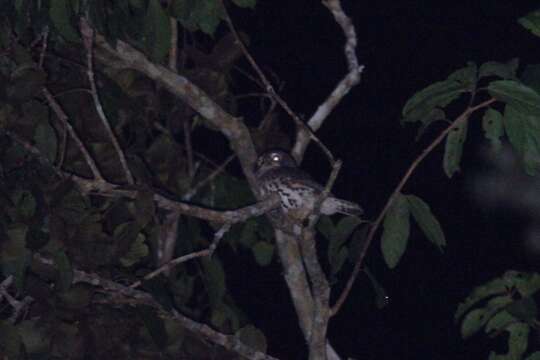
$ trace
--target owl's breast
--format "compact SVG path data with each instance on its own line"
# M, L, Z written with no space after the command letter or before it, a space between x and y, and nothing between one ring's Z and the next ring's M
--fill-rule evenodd
M287 169L276 169L266 173L258 179L259 181L263 197L276 193L279 195L280 199L281 210L289 217L297 219L302 219L310 213L313 208L316 198L320 192L318 188L314 188L309 179L303 176L295 176L299 173L295 171L288 172Z

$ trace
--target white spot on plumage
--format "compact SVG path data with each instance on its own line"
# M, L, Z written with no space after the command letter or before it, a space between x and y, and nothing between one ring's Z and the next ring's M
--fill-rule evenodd
M263 197L276 192L280 195L281 201L281 212L290 217L302 220L311 213L318 197L324 188L312 179L309 175L298 168L296 163L290 155L280 150L275 150L264 153L260 156L257 162L256 174ZM329 195L321 205L321 213L328 215L339 213L350 215L359 215L363 212L359 205L351 202L339 199Z

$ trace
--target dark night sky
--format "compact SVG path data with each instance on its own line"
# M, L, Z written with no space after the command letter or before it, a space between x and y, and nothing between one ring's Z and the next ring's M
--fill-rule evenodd
M443 127L435 125L419 142L415 142L416 126L399 124L401 110L406 100L418 90L436 81L442 80L469 61L480 63L491 60L505 62L517 56L523 64L540 63L540 40L519 25L515 20L540 5L533 1L398 1L363 2L342 0L348 14L357 26L359 62L366 65L361 84L354 89L327 121L319 135L337 156L344 160L344 166L333 191L339 195L362 203L369 217L374 218L408 166L421 150ZM498 211L487 210L474 202L464 186L479 161L477 154L483 142L480 136L471 135L466 146L462 173L448 181L442 170L442 148L435 152L421 166L405 190L426 199L443 225L449 245L442 255L414 227L407 252L395 270L388 270L383 263L377 241L369 251L367 262L391 297L390 306L378 311L373 303L373 294L366 279L360 278L346 306L330 326L330 338L340 354L361 359L466 359L487 358L489 346L494 345L482 336L461 342L458 328L453 322L453 314L457 305L473 287L501 274L507 269L539 270L526 255L517 228L522 225L521 220ZM328 11L317 0L279 1L260 1L255 12L232 13L237 27L251 34L250 49L260 65L273 70L287 84L282 95L294 110L308 118L346 72L342 48L344 37ZM305 349L288 294L280 274L280 264L274 263L255 278L250 271L232 269L228 281L238 289L235 299L248 315L270 338L270 353L281 358L299 358ZM323 155L311 145L303 166L317 177L323 179L328 170ZM470 133L480 134L480 128L473 125ZM246 268L261 271L253 264L245 264Z

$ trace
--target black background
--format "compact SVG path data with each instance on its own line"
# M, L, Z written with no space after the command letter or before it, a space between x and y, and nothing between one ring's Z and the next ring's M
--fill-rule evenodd
M420 141L415 143L416 125L399 125L401 109L408 98L427 85L442 80L469 60L480 64L489 60L505 62L517 56L522 65L540 63L540 40L518 24L517 19L540 6L535 1L387 1L369 2L344 0L343 5L357 28L359 62L366 66L361 82L330 116L318 134L344 165L333 191L340 196L361 203L369 218L375 218L408 166L426 145L444 128L444 124L433 126ZM475 202L468 189L468 182L482 164L478 152L485 146L478 117L473 117L460 173L448 180L442 169L442 145L419 168L403 191L420 196L427 201L443 226L448 242L444 255L437 251L413 225L407 251L396 269L390 270L383 263L377 239L368 253L367 262L390 296L390 304L382 310L376 309L370 283L361 275L342 312L330 322L329 339L340 354L360 359L472 359L487 358L489 349L504 351L505 335L497 341L480 335L463 342L453 318L457 304L465 298L472 288L511 269L537 271L539 257L528 256L522 242L524 219L505 209L487 209ZM237 28L250 34L250 50L260 65L275 72L286 83L281 95L296 112L309 117L347 71L343 52L344 36L328 11L319 1L259 1L255 11L233 11L232 16ZM227 267L229 286L233 288L235 299L255 324L268 335L270 354L282 358L295 359L304 357L306 349L278 262L262 270L253 263L241 263L231 260ZM323 154L311 144L302 167L324 182L329 170ZM341 275L342 283L351 269L347 268ZM539 343L532 340L531 345L537 348Z

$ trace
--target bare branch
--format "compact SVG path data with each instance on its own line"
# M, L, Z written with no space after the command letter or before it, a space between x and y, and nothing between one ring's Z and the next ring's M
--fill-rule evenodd
M384 207L371 227L366 239L360 251L357 261L345 287L338 299L332 308L331 313L332 316L338 312L349 294L353 284L362 267L364 258L377 230L394 200L401 191L420 163L432 152L434 148L442 142L448 134L452 130L459 125L467 121L472 113L480 109L488 106L496 101L492 98L481 103L473 107L469 107L433 140L411 164L387 201Z
M171 31L171 35L169 51L168 58L168 68L175 72L177 71L178 42L178 21L174 17L170 17L169 20Z
M9 318L9 322L16 323L19 318L21 313L27 310L29 305L34 299L29 296L24 297L22 300L18 300L10 294L9 295L8 289L13 283L14 280L12 274L5 279L1 284L0 282L0 302L5 298L8 304L13 308L13 312Z
M126 177L128 184L134 184L133 176L128 166L124 153L119 144L118 140L111 127L102 106L95 81L93 66L93 52L94 32L84 17L81 17L80 22L80 28L83 39L83 41L87 54L87 77L88 77L91 89L91 93L97 113L106 131L109 136L118 156Z
M180 98L196 111L214 127L218 128L221 133L228 139L233 150L238 156L244 172L252 188L257 189L255 178L253 172L253 166L256 160L256 153L248 129L241 119L231 116L218 105L202 90L186 78L160 65L152 63L142 53L123 41L117 40L115 48L110 45L103 36L96 34L96 45L100 51L96 53L96 58L112 66L132 68L144 74L165 87L174 95Z
M151 307L159 312L163 316L174 320L190 331L199 336L238 354L247 359L264 360L277 360L276 358L254 349L244 344L235 335L227 335L214 330L208 326L204 324L196 322L188 318L174 310L172 312L167 310L149 294L140 290L123 285L101 277L94 273L89 273L76 269L72 270L74 274L73 283L84 282L102 289L104 293L109 295L109 302L116 304L121 303L125 303L133 305L143 304ZM36 253L34 259L48 265L54 265L54 262Z
M87 149L84 144L79 137L75 130L69 122L69 118L60 105L54 97L46 87L42 87L42 92L46 99L49 105L53 111L60 120L69 133L81 152L95 179L99 181L104 181L104 179L96 164L94 160Z
M214 178L224 171L227 166L237 155L231 155L218 167L207 177L203 180L198 183L187 192L182 198L185 201L190 201L193 196L197 194L200 189L215 179Z
M356 53L357 38L355 29L352 22L342 9L340 0L323 0L323 4L330 10L336 21L341 27L346 38L344 50L348 65L349 71L347 75L343 78L325 101L317 109L307 123L309 128L313 132L315 132L321 127L325 120L342 99L350 90L353 87L359 83L361 74L364 70L364 66L358 64ZM292 152L297 159L302 157L312 137L305 129L299 129L296 142Z
M278 206L280 201L279 196L275 196L269 197L253 205L234 210L219 211L185 203L175 201L167 198L162 195L155 193L154 198L160 208L177 212L206 220L224 223L235 223L244 221L252 217L261 215ZM99 182L72 175L71 179L77 183L83 193L113 197L122 196L133 199L137 196L137 191L125 189L120 186L106 182Z
M198 251L185 255L181 256L170 261L164 265L155 270L148 274L141 280L137 281L130 286L130 288L136 288L140 286L143 281L147 281L157 276L162 273L169 271L176 266L182 263L198 257L208 257L212 256L220 241L225 234L230 229L231 225L227 223L220 228L214 235L214 239L210 246L206 249Z
M223 4L223 8L225 13L225 19L237 42L248 61L256 72L263 83L266 90L271 96L289 115L294 121L297 127L297 132L299 133L303 132L309 136L309 140L315 141L321 148L328 158L331 163L335 162L332 154L329 150L318 138L300 118L277 93L271 83L262 71L243 43L234 26L231 19L226 10L226 8ZM298 156L293 151L293 155L299 164L303 156Z

